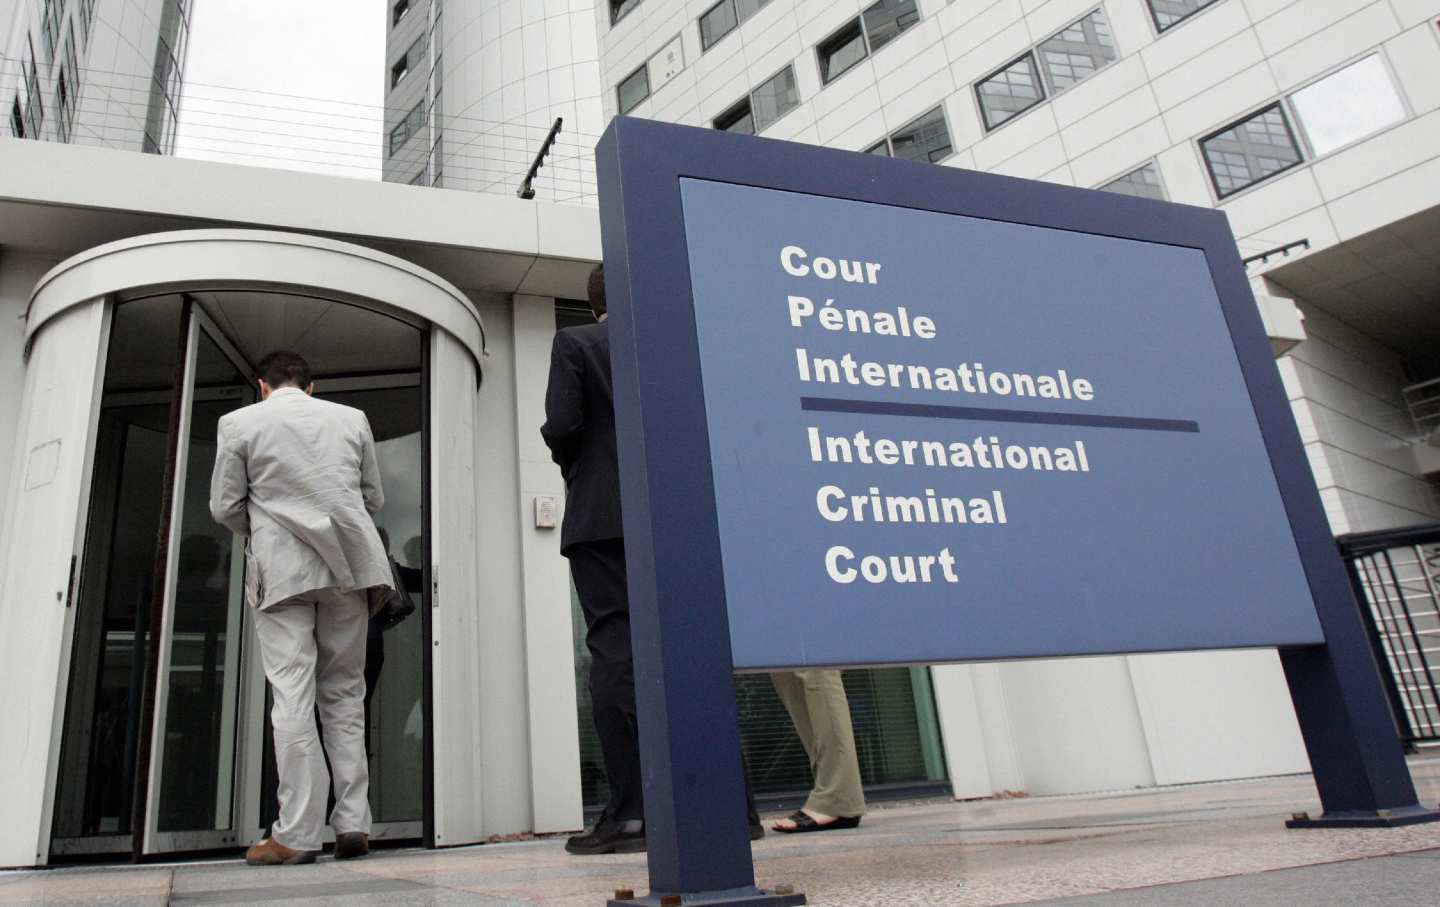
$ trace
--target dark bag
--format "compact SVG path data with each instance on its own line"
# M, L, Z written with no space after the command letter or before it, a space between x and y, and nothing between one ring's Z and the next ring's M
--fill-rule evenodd
M382 606L375 616L382 629L388 631L402 622L417 610L412 598L406 590L395 561L390 557L389 562L393 586L384 590Z

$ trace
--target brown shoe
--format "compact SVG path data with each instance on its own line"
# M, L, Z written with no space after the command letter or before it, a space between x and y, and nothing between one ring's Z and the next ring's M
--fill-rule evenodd
M246 862L250 865L294 865L315 863L316 852L296 850L288 847L270 838L265 838L250 847L246 853Z
M334 850L334 859L339 860L353 859L369 855L368 834L357 832L337 833Z

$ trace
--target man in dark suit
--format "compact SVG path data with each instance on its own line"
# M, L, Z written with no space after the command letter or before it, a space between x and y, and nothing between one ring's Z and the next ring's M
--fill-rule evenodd
M598 323L562 329L554 337L542 435L565 477L567 498L561 533L561 553L568 558L587 627L587 646L592 656L589 681L594 721L610 790L610 800L592 830L568 839L566 850L578 854L628 853L645 850L645 839L627 585L621 511L603 266L597 266L590 275L587 293Z

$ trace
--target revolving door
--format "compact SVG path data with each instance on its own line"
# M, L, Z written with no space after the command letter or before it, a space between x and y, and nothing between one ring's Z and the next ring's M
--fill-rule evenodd
M100 400L82 551L74 570L75 610L50 840L54 856L130 855L229 850L258 840L274 813L273 755L267 745L267 694L250 611L244 605L244 543L209 518L208 494L219 417L257 400L253 362L272 348L292 348L309 359L316 376L316 395L365 410L375 434L387 504L376 518L402 571L416 577L412 593L423 600L428 541L424 444L425 331L411 323L339 301L276 292L220 289L119 299L114 304ZM419 839L425 834L429 610L420 606L409 619L389 631L372 630L368 736L376 839Z

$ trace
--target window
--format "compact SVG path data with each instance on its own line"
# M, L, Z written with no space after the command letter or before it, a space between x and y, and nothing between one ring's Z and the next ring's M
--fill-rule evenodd
M1282 106L1277 102L1269 107L1202 140L1200 144L1218 194L1222 198L1291 168L1301 162L1302 155Z
M79 18L81 22L82 30L82 37L87 47L93 26L95 11L95 0L80 0L80 9Z
M817 47L822 82L827 84L888 43L920 19L914 0L879 0L863 11L860 17L850 21L821 42Z
M416 104L390 133L389 152L391 156L395 155L415 133L419 131L425 120L424 102L423 100Z
M398 25L409 12L409 0L397 0L393 7L392 26Z
M718 116L713 122L716 129L745 134L757 134L799 105L798 88L792 66L788 66L751 92L749 96L734 105Z
M1097 9L1039 45L1038 52L1052 92L1059 92L1083 80L1116 59L1116 52L1107 21L1102 10Z
M640 0L609 0L610 14L610 19L612 26L617 23L632 10L639 5Z
M31 137L39 139L44 116L43 102L40 95L38 73L34 55L33 42L27 34L27 58L22 71L26 85L25 124Z
M408 182L409 185L416 186L423 186L424 184L425 171L422 169L413 176Z
M26 130L25 123L18 95L16 95L13 100L9 120L11 133L14 137L21 138L26 138Z
M747 97L727 110L715 119L714 123L715 129L749 135L755 134L754 120L751 113L750 99Z
M892 156L903 159L934 163L948 157L953 151L942 107L937 107L893 133L889 138Z
M1032 53L1028 53L977 84L976 90L987 130L993 130L1011 119L1018 114L1040 103L1045 97Z
M721 0L700 16L699 25L702 47L702 52L708 49L756 12L768 4L771 0Z
M56 104L59 114L57 129L61 141L70 141L77 106L77 95L79 88L79 80L73 22L68 25L62 59L62 64L56 88Z
M871 53L877 51L902 32L919 21L919 14L914 0L880 0L861 13Z
M395 88L398 84L410 71L419 67L426 52L426 37L422 33L410 46L404 56L392 66L391 75L391 89Z
M1158 169L1153 161L1099 187L1099 190L1119 194L1162 200L1166 197L1160 182Z
M799 104L798 88L792 66L788 66L783 70L762 84L752 92L752 108L754 115L754 128L756 132L761 132Z
M647 65L643 64L617 85L617 96L619 113L623 115L632 110L647 98L650 93Z
M817 48L822 83L827 84L864 59L868 55L860 19L855 19L820 43Z
M865 153L925 162L938 162L953 152L943 108L936 107L869 148L865 149Z
M41 18L42 36L47 58L53 63L59 42L61 10L59 5L64 0L45 0Z
M1314 154L1322 155L1370 135L1406 118L1405 108L1382 59L1377 55L1371 55L1313 83L1290 96L1292 107Z
M1217 0L1149 0L1149 4L1158 32L1163 32L1176 25L1203 9L1213 4Z

